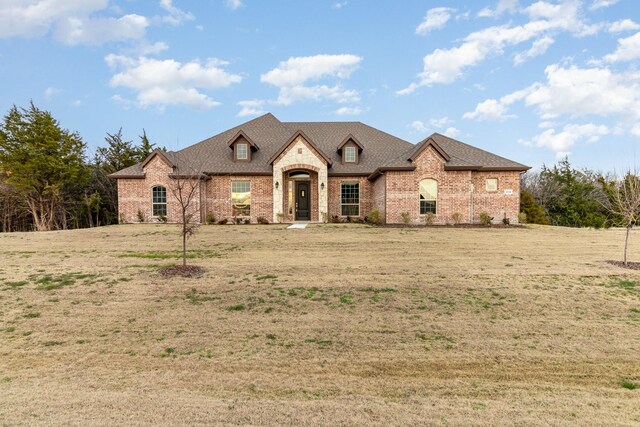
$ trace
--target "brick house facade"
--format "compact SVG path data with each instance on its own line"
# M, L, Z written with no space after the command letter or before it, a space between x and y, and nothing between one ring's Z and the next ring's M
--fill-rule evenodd
M212 216L218 220L238 218L255 222L263 218L270 222L323 221L333 218L363 218L376 209L385 223L403 223L407 217L411 223L423 223L428 215L435 223L478 222L482 212L487 212L497 223L505 217L516 223L519 211L520 175L528 167L438 134L434 134L415 145L358 122L281 122L272 115L267 114L177 152L154 151L144 162L115 173L110 177L117 179L120 222L156 221L165 218L171 222L180 222L180 209L172 194L178 177L195 182L196 192L190 209L201 222Z

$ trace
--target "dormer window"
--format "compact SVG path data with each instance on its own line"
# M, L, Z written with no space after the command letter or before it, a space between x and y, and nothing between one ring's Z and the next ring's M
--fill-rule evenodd
M344 138L337 148L337 153L341 156L343 164L349 163L353 163L358 164L360 160L360 156L363 150L363 146L353 135L349 134L346 138Z
M237 143L236 145L236 149L237 159L240 160L248 160L248 147L246 143Z
M252 153L258 151L258 147L256 143L248 136L241 130L236 134L229 141L229 146L233 151L233 160L239 162L250 162L251 160Z
M350 163L355 163L356 161L357 151L355 146L349 146L345 147L345 162Z

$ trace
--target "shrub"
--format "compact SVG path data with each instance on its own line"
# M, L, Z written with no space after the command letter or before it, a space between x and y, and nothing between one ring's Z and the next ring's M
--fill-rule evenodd
M346 222L349 223L353 222L352 221L352 217L351 216L347 216L346 218Z
M510 220L506 215L506 214L505 212L502 222L505 225L510 225Z
M215 224L216 222L216 218L214 213L210 212L209 212L206 217L206 224L211 225Z
M260 224L269 224L269 222L265 217L261 216L257 217L257 222Z
M520 212L518 216L518 222L521 224L526 224L527 222L527 216L525 212Z
M140 210L138 210L137 214L138 222L143 223L145 222L145 217L144 213Z
M435 214L431 212L427 212L424 217L425 224L428 225L433 225L436 216Z
M406 225L408 225L409 224L411 220L409 212L402 212L401 215L403 224Z
M480 215L480 223L483 225L487 226L491 225L492 221L494 218L490 216L487 212L481 212Z
M452 214L452 217L451 217L454 224L457 225L461 223L461 219L462 217L460 213L458 212L456 212Z
M279 223L282 223L284 219L284 214L282 212L278 212L276 215L277 219Z
M251 222L250 218L246 218L241 222L246 225L247 225L251 223Z
M226 225L228 221L226 218L224 219L222 219L218 221L217 222L218 225Z
M372 224L377 225L381 223L381 219L379 210L375 209L374 208L365 219L367 223L368 222Z
M166 215L160 214L157 217L158 221L162 223L167 223L168 220Z
M331 222L334 223L340 223L341 221L340 217L337 215L333 215L331 218Z
M242 223L242 218L236 217L235 218L234 216L233 221L236 225L238 225Z
M328 212L321 212L322 218L322 222L324 223L328 223L329 221L329 216Z

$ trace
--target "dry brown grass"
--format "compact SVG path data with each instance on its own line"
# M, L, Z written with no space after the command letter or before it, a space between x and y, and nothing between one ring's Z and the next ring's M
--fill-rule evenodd
M129 225L77 231L1 235L0 245L0 424L113 424L370 425L591 424L632 425L640 423L640 391L622 387L623 380L640 385L640 273L603 262L620 257L623 232L531 227L524 229L379 229L355 225L325 225L290 231L281 226L204 226L190 243L192 262L208 269L200 278L163 278L157 268L173 263L180 244L177 228L169 225ZM631 260L640 258L640 239L632 236Z

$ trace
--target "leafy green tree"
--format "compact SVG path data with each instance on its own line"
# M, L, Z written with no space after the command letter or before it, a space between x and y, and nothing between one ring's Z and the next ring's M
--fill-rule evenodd
M83 185L87 178L87 171L84 160L85 145L79 134L62 128L59 123L49 112L38 109L32 102L28 108L12 107L0 126L0 167L7 175L6 183L18 190L25 201L33 220L33 224L36 230L49 230L57 228L66 228L69 217L69 205L76 202L67 196L71 189Z
M547 199L544 206L552 225L557 225L575 227L592 227L599 228L607 225L607 211L600 202L602 189L598 181L600 176L588 170L577 170L572 168L569 162L566 158L552 168L544 166L540 174L540 178L545 188L556 188L553 195Z
M138 157L137 158L138 162L144 161L155 148L155 144L152 144L147 137L145 129L143 129L143 134L139 136L140 140L140 143L137 149L137 153Z
M537 204L533 196L529 191L523 190L521 193L520 207L520 211L526 213L527 223L538 224L548 224L548 220L544 209L542 205Z
M132 141L124 140L122 134L122 127L116 133L112 134L108 133L105 139L106 147L99 147L96 151L96 163L100 164L108 175L130 166L134 165L139 162L139 150L134 146Z

